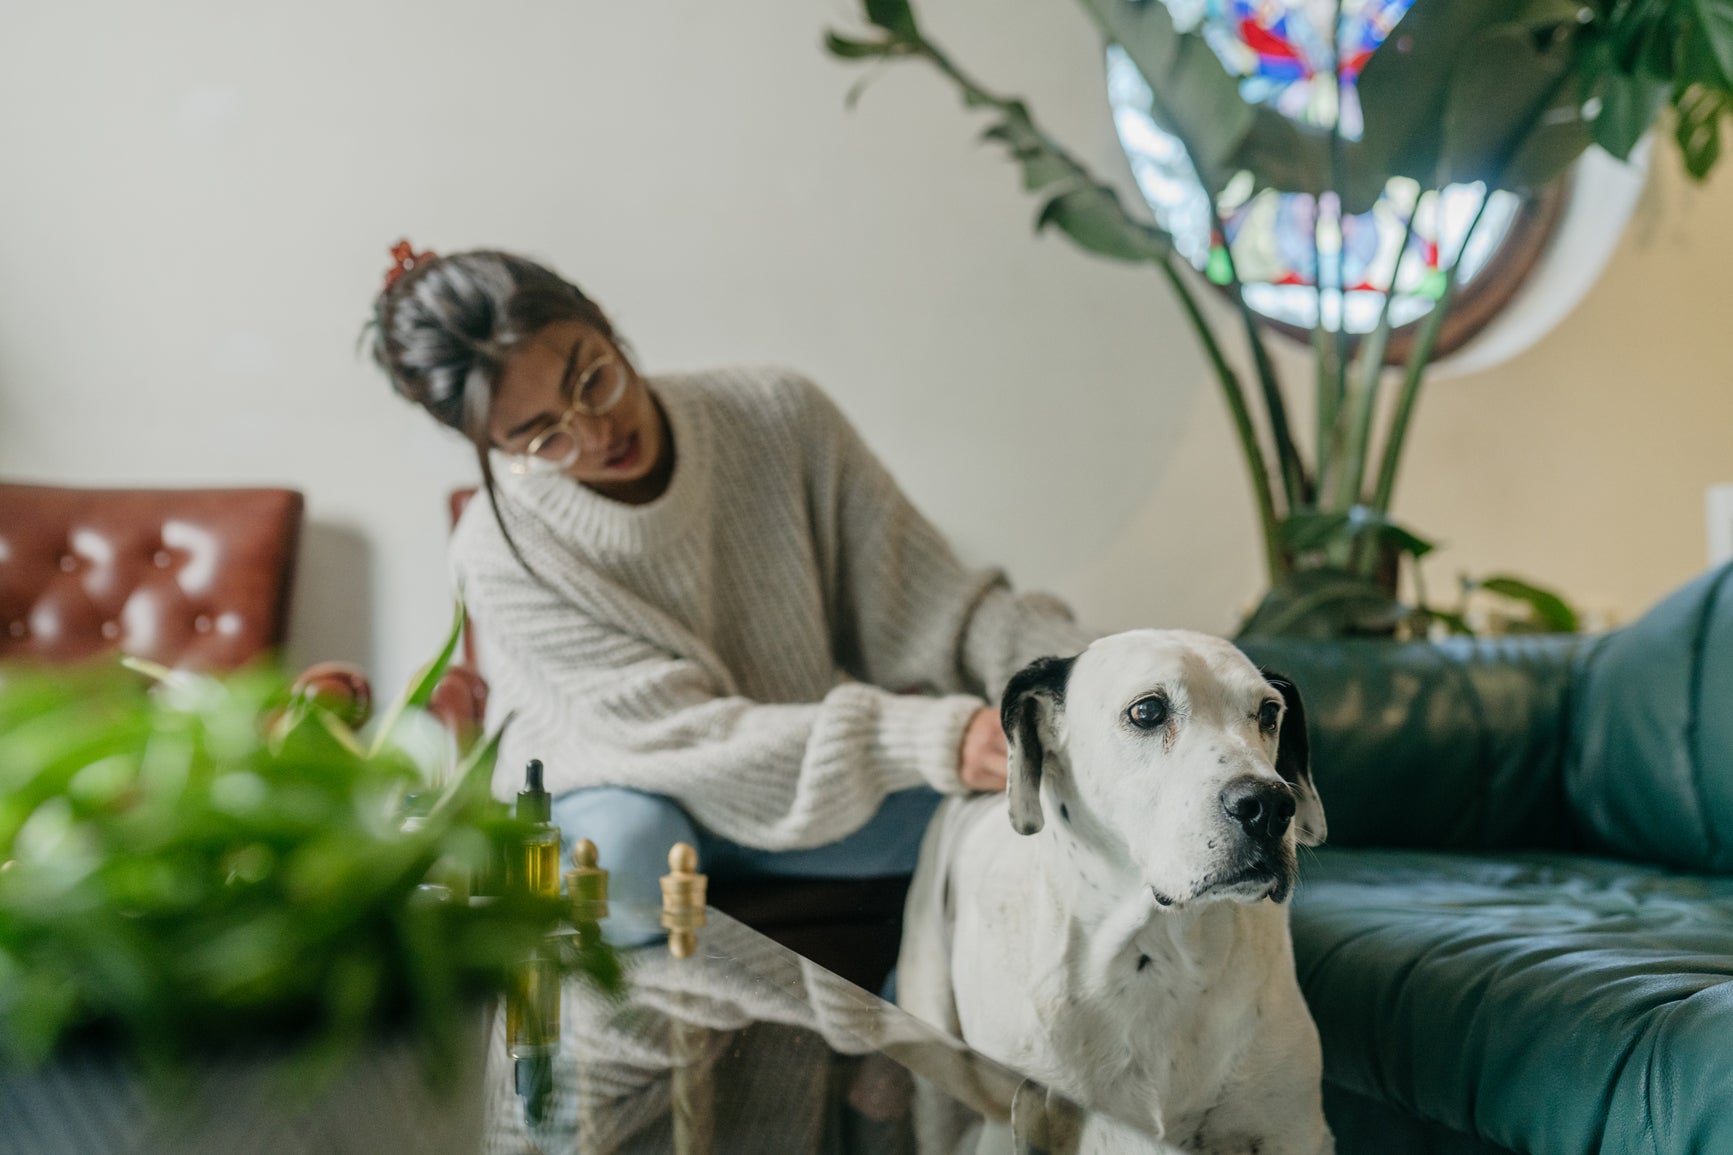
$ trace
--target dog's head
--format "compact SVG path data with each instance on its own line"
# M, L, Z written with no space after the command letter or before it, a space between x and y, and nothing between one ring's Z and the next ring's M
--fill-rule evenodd
M1218 898L1254 902L1268 896L1282 902L1293 889L1296 845L1321 844L1327 832L1322 804L1311 778L1304 709L1298 689L1286 677L1259 669L1228 641L1187 631L1144 630L1102 638L1074 659L1042 658L1019 672L1007 686L1000 711L1010 750L1008 792L1012 824L1022 834L1032 834L1055 821L1087 848L1135 869L1162 905Z

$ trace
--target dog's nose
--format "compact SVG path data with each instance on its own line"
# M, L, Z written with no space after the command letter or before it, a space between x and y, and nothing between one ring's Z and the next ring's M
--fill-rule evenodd
M1242 779L1229 784L1220 794L1224 811L1248 833L1254 837L1271 840L1280 839L1286 832L1297 808L1293 792L1284 786L1252 779Z

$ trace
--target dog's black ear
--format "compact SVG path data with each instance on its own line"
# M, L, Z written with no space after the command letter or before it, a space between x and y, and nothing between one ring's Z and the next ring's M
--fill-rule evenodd
M1285 707L1274 768L1280 776L1294 790L1297 804L1295 818L1296 838L1300 845L1315 846L1323 843L1327 835L1327 823L1322 802L1311 775L1309 751L1309 737L1303 700L1298 687L1284 675L1267 669L1261 671L1267 683L1283 696Z
M1046 745L1055 718L1063 707L1066 686L1075 658L1043 657L1032 662L1013 676L1007 685L1001 703L1001 722L1006 736L1009 755L1007 788L1011 821L1016 832L1027 835L1040 831L1045 823L1039 796L1043 765L1048 755Z

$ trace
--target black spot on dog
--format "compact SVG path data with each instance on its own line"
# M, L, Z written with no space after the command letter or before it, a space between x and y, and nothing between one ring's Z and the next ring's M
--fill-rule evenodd
M1174 900L1161 892L1152 889L1152 895L1159 906L1168 907L1173 905Z
M1227 761L1227 758L1225 755L1218 757L1218 765L1225 765Z
M1060 809L1062 820L1069 823L1069 817L1068 808L1065 803L1061 803Z
M1140 972L1151 962L1150 958L1146 955L1140 955L1136 968Z

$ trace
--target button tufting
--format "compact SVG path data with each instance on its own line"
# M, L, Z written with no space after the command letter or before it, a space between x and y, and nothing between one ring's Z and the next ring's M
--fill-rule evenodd
M194 621L195 630L200 633L204 633L209 632L212 627L212 619L207 615L201 614L196 617Z
M173 561L173 556L166 550L158 550L154 555L153 561L157 568L166 569L172 565Z
M107 639L113 639L118 637L120 633L120 627L118 623L113 621L106 621L102 623L101 630L102 636Z
M27 630L26 623L21 620L10 622L9 631L10 636L14 638L21 638L26 636Z
M70 573L76 569L78 564L77 559L73 554L66 554L61 557L59 561L59 568L64 572Z

